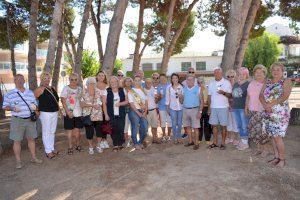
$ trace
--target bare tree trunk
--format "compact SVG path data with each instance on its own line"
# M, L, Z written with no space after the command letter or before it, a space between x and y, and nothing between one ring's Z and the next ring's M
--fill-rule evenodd
M72 71L74 71L74 63L73 56L71 52L68 44L66 40L64 42L67 52L69 59L69 61L68 61L72 68Z
M141 62L140 49L144 25L144 16L145 4L146 4L145 0L140 0L139 3L140 5L139 10L139 14L138 27L136 39L135 44L134 56L133 61L133 72L135 73L139 70L140 60Z
M79 36L78 40L76 56L75 57L75 63L74 72L78 74L79 75L80 83L80 84L82 83L81 74L81 68L83 49L83 44L86 32L87 25L89 17L89 13L91 8L92 2L92 0L86 0L86 3L82 19L82 21Z
M31 3L30 12L30 16L29 35L29 42L28 61L28 75L29 89L34 90L36 87L37 89L37 80L36 67L36 63L37 57L36 59L37 43L37 26L38 12L39 0L32 0Z
M126 9L128 4L128 0L118 0L116 4L115 10L112 19L110 23L109 33L107 39L106 48L102 68L109 76L112 75L114 64L116 58L119 40L120 35L122 28L122 26Z
M91 16L93 24L95 29L97 40L98 49L99 59L100 66L102 66L104 55L102 44L102 40L101 29L100 12L101 8L101 0L98 1L97 11L98 9L97 17L93 9L93 5L91 8Z
M162 73L166 73L167 71L168 63L169 61L176 44L178 39L180 36L184 28L185 27L189 17L191 14L192 10L195 5L199 0L194 0L189 6L183 19L182 20L182 21L179 28L178 28L169 45L168 45L166 54L164 54L163 61L161 62L166 64L163 65L162 63L162 68L161 71Z
M56 0L53 15L53 19L51 27L50 36L49 40L48 49L45 67L45 71L50 72L51 74L55 57L56 45L57 41L58 33L60 26L63 9L64 1L66 0Z
M248 13L243 30L242 35L242 36L239 47L236 54L234 67L232 68L236 69L241 67L243 62L243 60L248 43L249 39L250 32L252 27L258 10L261 4L261 1L259 0L252 0L251 6Z
M168 20L165 34L164 41L165 39L164 48L162 62L161 66L162 68L162 73L166 72L167 71L168 59L169 61L168 57L167 59L168 55L171 33L171 29L173 20L173 16L176 0L171 0L169 8L168 16Z
M52 87L53 87L57 90L58 90L58 86L59 80L60 69L63 52L64 34L63 32L64 28L63 21L64 15L62 15L62 17L59 31L58 36L58 41L56 54L55 63L53 71L52 80Z
M233 68L237 51L239 47L242 33L247 15L252 1L246 0L232 0L231 5L229 17L228 28L224 44L224 50L222 59L221 68L225 71L228 69Z
M3 108L2 110L3 101L4 99L3 94L1 89L3 88L0 88L0 119L4 119L6 116L5 117L5 112ZM0 84L2 84L1 82Z
M76 51L75 38L72 31L72 27L70 23L67 19L67 17L65 17L65 26L67 27L69 35L68 38L68 43L70 43L72 50L72 55L74 56L76 55ZM73 59L74 61L74 58Z
M12 19L14 14L13 11L12 5L9 3L7 3L7 15L6 19L7 31L7 37L9 45L10 50L11 68L14 77L16 74L15 56L14 49L14 45L12 32L11 21L10 19Z

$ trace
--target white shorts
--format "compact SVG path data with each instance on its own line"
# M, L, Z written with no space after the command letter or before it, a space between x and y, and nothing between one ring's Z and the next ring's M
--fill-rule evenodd
M147 117L148 125L152 128L157 128L158 126L158 114L156 109L149 111Z
M167 126L168 127L172 127L172 125L170 115L168 115L167 111L162 110L162 112L160 109L159 113L160 119L160 126L163 128Z

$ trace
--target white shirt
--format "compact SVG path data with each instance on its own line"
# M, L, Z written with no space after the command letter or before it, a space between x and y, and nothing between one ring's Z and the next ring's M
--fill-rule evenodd
M178 94L182 94L183 92L183 87L180 85L178 85L176 90L171 86L173 85L171 85L167 87L166 94L166 105L169 105L170 107L170 109L178 111L178 110L182 110L182 105L179 100Z
M144 102L144 105L147 100L147 98L145 94L141 89L133 88L131 89L135 91L136 92L130 92L128 93L128 97L129 103L133 103L137 109L141 109L140 105L137 102L136 98L134 96L137 94L139 98L139 100L140 98L143 104Z
M113 92L114 98L114 114L115 116L119 116L119 107L115 106L116 104L120 102L120 97L118 92Z
M62 91L60 96L66 99L66 104L69 110L71 110L73 113L74 117L78 117L82 116L82 109L80 105L80 100L82 97L82 88L78 86L76 89L73 89L68 86L65 86Z
M211 81L208 87L208 95L212 96L211 97L211 108L227 108L229 107L229 103L228 98L224 95L218 93L218 90L222 90L227 93L232 93L232 87L229 81L223 78L219 81L214 80L212 81Z
M145 92L147 96L148 105L148 109L151 110L157 108L157 106L155 102L155 93L156 89L152 86L151 87L149 90L145 88L144 89Z
M185 87L187 87L187 81L185 79L181 84ZM199 84L198 83L197 78L195 78L194 86L195 85Z

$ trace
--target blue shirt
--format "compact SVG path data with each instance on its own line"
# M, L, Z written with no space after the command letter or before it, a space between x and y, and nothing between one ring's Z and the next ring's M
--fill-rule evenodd
M167 109L166 102L166 94L167 88L169 85L169 83L165 83L167 84L162 85L164 84L159 84L157 88L157 94L162 94L162 97L158 103L158 109L164 111Z
M27 103L30 107L31 105L32 104L37 105L37 102L33 92L31 90L25 89L24 93L20 91L16 88L7 93L4 97L3 105L2 107L3 109L8 106L12 109L15 107L21 111L17 112L11 111L12 116L14 116L24 118L30 117L30 111L27 105L26 104L18 94L17 92L19 92L19 93Z
M191 108L198 107L200 104L200 87L197 85L196 85L191 88L185 87L184 86L183 93L184 96L184 100L183 104L184 108Z

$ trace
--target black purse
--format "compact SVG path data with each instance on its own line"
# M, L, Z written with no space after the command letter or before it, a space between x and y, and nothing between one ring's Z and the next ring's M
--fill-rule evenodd
M91 115L93 110L93 106L92 108L89 115L85 116L82 117L82 121L84 126L92 126L93 123L91 119ZM94 104L95 95L94 93L93 102Z
M35 112L31 110L29 105L27 103L19 93L18 91L17 93L25 103L29 109L30 113L30 117L31 121L35 122L35 120L36 122L38 118Z

